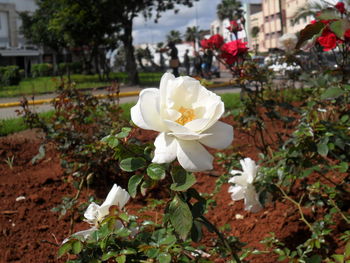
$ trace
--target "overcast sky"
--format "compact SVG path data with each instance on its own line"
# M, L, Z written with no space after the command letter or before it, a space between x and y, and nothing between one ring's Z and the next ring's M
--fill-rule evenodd
M170 30L178 30L182 33L185 33L187 27L192 26L199 26L199 29L209 29L212 21L216 19L216 7L222 0L201 0L198 2L194 2L194 6L190 8L183 6L179 7L180 11L176 14L171 10L163 13L157 24L152 21L154 20L145 21L142 16L138 17L134 20L134 30L133 35L135 44L164 42ZM259 0L251 0L251 2L259 2Z

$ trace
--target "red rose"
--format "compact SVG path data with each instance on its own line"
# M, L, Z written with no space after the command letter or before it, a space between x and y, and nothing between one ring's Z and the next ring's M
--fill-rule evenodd
M216 35L211 36L209 40L210 43L208 44L213 48L218 49L223 45L224 41L223 37L219 34L214 34Z
M350 29L349 29L347 30L346 30L344 34L344 38L349 41L350 39Z
M331 31L327 29L324 29L321 36L317 38L318 43L323 47L323 51L328 51L334 49L337 45L338 40L335 34Z
M201 39L200 45L201 43L201 47L204 49L208 49L209 47L209 40L207 39L203 39L202 41Z
M346 13L345 4L342 2L338 2L335 6L336 9L342 14Z
M239 56L243 55L244 54L248 52L247 42L243 42L240 40L235 40L224 44L221 48L222 54L221 52L221 56L228 64L232 64L238 60Z
M231 32L237 32L242 30L241 26L235 21L233 20L231 21L230 22L230 26L227 27L227 29Z

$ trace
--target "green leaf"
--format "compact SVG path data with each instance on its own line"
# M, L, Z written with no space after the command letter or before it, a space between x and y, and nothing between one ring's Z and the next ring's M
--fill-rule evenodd
M83 247L82 243L81 242L77 240L78 241L73 242L72 245L72 252L77 255L78 254L82 251Z
M321 99L325 99L336 98L343 95L345 92L344 90L338 87L330 87L332 88L328 88L321 96Z
M310 263L321 263L322 261L322 257L319 255L312 255L314 256L310 256L312 257L306 260L308 261L305 262Z
M321 142L317 144L317 150L319 154L323 156L327 156L328 152L328 150L329 150L327 145L328 144Z
M343 173L347 172L347 171L349 167L348 163L346 162L341 162L338 166L339 172Z
M300 31L300 35L298 41L296 45L296 49L299 49L305 41L309 40L309 39L313 38L313 36L320 33L321 31L325 26L322 22L315 22L317 23L307 25L304 29Z
M147 173L150 178L154 180L161 180L165 178L166 174L165 167L162 165L153 163L149 165L147 169Z
M346 30L350 28L350 24L348 20L346 19L339 19L339 20L331 22L330 25L330 29L336 34L338 38L343 39L344 39L344 34L346 31Z
M146 160L140 157L129 157L131 158L122 159L124 160L120 161L120 165L119 163L121 169L128 172L132 172L137 170L146 166Z
M144 197L146 194L147 189L149 189L152 185L153 184L152 180L146 179L148 180L144 181L141 185L141 187L140 191L141 189L141 193Z
M191 230L191 239L195 242L199 242L202 238L202 224L199 222L195 220L193 223Z
M117 263L125 263L126 261L126 256L125 255L121 255L117 257L116 258Z
M185 191L191 187L196 181L196 180L195 176L191 173L189 173L181 167L175 167L172 172L172 177L174 182L170 187L171 190L176 191Z
M137 193L137 188L138 186L141 182L144 176L140 174L135 174L129 179L128 186L128 191L131 197L135 198Z
M332 255L332 256L337 263L344 263L344 256L345 255L336 254Z
M159 254L160 250L157 248L151 248L147 250L146 253L147 257L152 258L156 258Z
M177 195L176 195L170 203L168 210L169 211L170 219L171 223L175 229L175 230L184 241L191 229L193 220L192 215L192 214L188 205Z
M101 258L104 262L105 261L113 257L116 257L118 254L118 252L114 251L110 251L108 252L103 254Z
M59 248L58 253L58 258L62 257L65 254L69 252L72 248L72 242L70 239L69 241L65 243Z
M341 17L338 11L334 8L329 8L322 10L318 16L317 17L318 20L330 20L337 19L335 20L341 19Z
M164 253L160 253L157 258L159 262L160 263L170 263L171 261L171 255L168 253L162 252Z
M350 241L348 241L345 247L345 253L344 251L345 258L348 258L350 255Z
M116 137L120 139L127 137L132 129L129 127L123 127L120 133L118 133Z
M119 145L119 141L116 137L112 135L109 135L101 139L101 141L107 143L108 146L113 149L117 147Z

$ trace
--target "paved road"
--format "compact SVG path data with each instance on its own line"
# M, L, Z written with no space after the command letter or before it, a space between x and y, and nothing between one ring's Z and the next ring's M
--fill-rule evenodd
M15 118L17 117L16 110L20 110L22 108L20 107L11 107L7 108L0 108L0 119L6 119ZM51 110L53 108L49 102L48 104L36 105L30 106L34 111L39 112L43 112ZM230 88L216 88L212 89L212 91L218 94L222 93L235 92L235 93L240 91L240 89L234 88L236 89ZM120 98L120 103L132 102L136 102L138 98L138 96L135 96L131 97L126 97ZM1 98L0 103L16 102L20 100L22 98ZM34 100L45 99L49 99L54 97L56 95L52 94L47 94L45 95L36 96ZM121 92L136 91L142 89L139 87L124 87L126 88L121 88ZM99 94L104 94L107 92L103 90L97 90L92 93L96 95ZM30 99L32 98L27 98Z

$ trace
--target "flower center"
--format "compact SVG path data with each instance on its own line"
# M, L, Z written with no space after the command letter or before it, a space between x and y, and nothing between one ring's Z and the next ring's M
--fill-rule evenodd
M181 108L177 111L181 113L181 117L176 120L176 122L180 124L180 125L184 125L189 122L193 120L195 118L195 114L193 109L183 108L185 107L179 107Z

